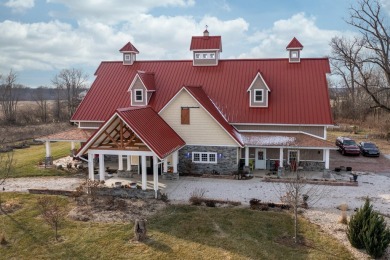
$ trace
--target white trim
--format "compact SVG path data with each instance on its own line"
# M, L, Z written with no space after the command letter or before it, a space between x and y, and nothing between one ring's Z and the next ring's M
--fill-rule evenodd
M90 120L92 121L84 120L83 121L77 120L70 120L70 122L77 123L83 122L84 123L103 123L106 121L98 121Z
M256 103L263 103L264 101L264 90L262 89L254 89L254 97L253 102ZM261 94L261 100L259 101L256 100L257 92L260 92Z
M196 51L215 51L222 52L221 49L192 49L191 51L195 52Z
M213 147L211 146L220 147L238 147L242 148L240 146L230 145L214 145L210 144L212 145L208 144L207 145L191 144L187 144L186 142L186 146L192 146L207 147Z
M258 77L260 77L260 78L263 82L269 92L271 92L270 88L268 86L263 77L262 77L260 72L259 71L250 85L247 90L247 92L250 91Z
M99 129L99 127L77 127L80 129Z
M327 139L313 134L301 131L279 131L261 130L236 130L240 133L267 133L271 134L278 133L287 133L300 134L304 134L318 139L325 140Z
M88 152L90 152L94 154L113 155L121 155L140 156L153 156L155 155L154 152L150 151L139 151L121 150L105 150L93 149L89 149Z
M171 99L158 113L160 115L167 106L171 104L176 97L184 90L197 102L200 107L202 107L210 117L226 132L238 145L238 146L242 148L243 147L228 131L213 117L207 109L205 109L203 105L183 86ZM225 121L229 124L227 120L224 118ZM210 98L209 97L211 103L212 102ZM214 103L213 104L215 107ZM217 107L216 109L218 110Z
M192 152L192 162L195 163L212 164L217 164L218 158L218 153L216 152ZM199 156L199 161L194 161L195 154L198 154ZM210 155L214 155L215 157L215 161L210 161ZM207 161L203 161L202 158L203 155L206 155L207 157Z
M261 123L229 123L232 125L255 125L262 126L266 125L271 126L333 126L335 125L331 125L317 124L319 125L313 124L279 124Z

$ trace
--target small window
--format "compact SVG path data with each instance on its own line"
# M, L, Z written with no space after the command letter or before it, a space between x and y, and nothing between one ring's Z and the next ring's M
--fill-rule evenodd
M214 53L210 53L210 58L213 59L215 58L215 54Z
M291 58L295 58L294 59L298 58L298 51L291 51Z
M257 102L263 102L263 90L254 90L254 101Z
M124 57L125 61L130 61L131 57L131 55L129 54L125 54Z
M217 163L217 153L201 152L193 152L192 155L192 161L196 163Z
M203 53L202 57L203 55L203 59L207 59L208 56L207 53Z
M181 110L181 124L189 125L190 123L190 109L187 107L182 107Z
M143 91L141 90L135 90L135 101L140 102L144 101L143 100Z
M201 57L200 53L196 53L195 56L196 59L200 59Z

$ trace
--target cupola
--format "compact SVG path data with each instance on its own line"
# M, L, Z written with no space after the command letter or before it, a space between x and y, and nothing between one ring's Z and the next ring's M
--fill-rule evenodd
M203 36L193 36L191 41L190 50L193 51L193 66L217 66L218 64L220 54L222 51L222 45L221 36L210 36L209 31L207 29L203 32Z
M286 50L290 51L289 52L289 62L292 63L299 63L300 61L300 52L303 48L303 45L294 37L288 45L287 44Z
M136 54L137 54L140 52L129 42L119 50L123 55L123 65L132 65L136 59Z

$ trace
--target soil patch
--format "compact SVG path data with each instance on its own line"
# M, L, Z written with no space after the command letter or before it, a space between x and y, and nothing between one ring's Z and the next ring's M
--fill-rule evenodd
M149 200L133 199L125 199L113 197L100 197L94 198L83 196L76 199L76 206L69 212L68 216L74 220L83 221L87 221L109 223L118 223L131 222L137 219L142 219L147 218L166 207L166 203L160 200L148 199Z
M12 199L2 203L0 209L0 215L6 214L10 214L13 213L22 208L22 207L21 203L17 200Z

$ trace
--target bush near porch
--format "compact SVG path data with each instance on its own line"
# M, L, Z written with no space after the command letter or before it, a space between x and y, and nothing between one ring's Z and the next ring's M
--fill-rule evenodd
M147 220L148 238L143 244L132 241L134 235L132 223L98 223L75 221L66 218L59 230L60 242L55 242L53 231L40 216L36 208L38 196L29 194L3 193L3 201L19 204L19 209L7 215L0 214L0 222L5 224L1 226L4 231L9 244L0 248L2 259L27 259L32 257L42 259L183 259L191 259L195 258L204 259L352 259L350 253L340 244L330 237L321 232L318 227L309 223L303 219L299 219L302 229L300 234L305 242L304 245L295 245L292 241L293 220L288 213L278 212L262 212L241 208L211 208L181 205L170 205ZM61 197L61 204L69 211L74 205L72 199Z
M45 156L45 144L42 145L37 145L24 149L15 149L13 153L14 153L14 171L11 177L22 177L45 176L66 175L69 174L65 171L58 170L54 168L48 169L37 168L39 162L44 160ZM70 155L71 146L69 142L55 142L50 144L53 160L61 158Z

